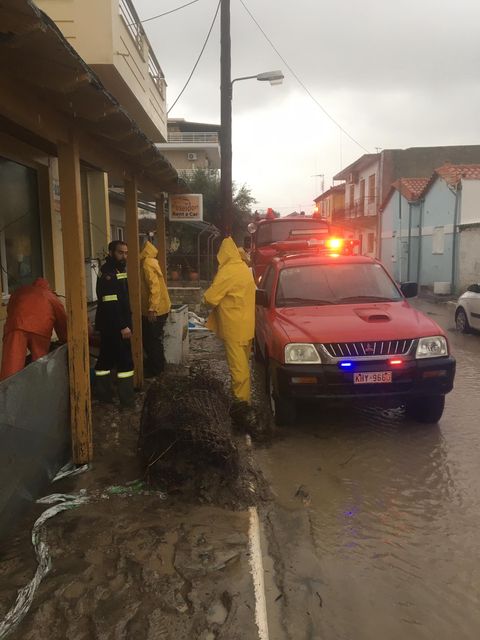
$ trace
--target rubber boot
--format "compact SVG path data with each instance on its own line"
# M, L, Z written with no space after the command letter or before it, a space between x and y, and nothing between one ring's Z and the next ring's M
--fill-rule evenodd
M94 396L99 402L106 403L113 403L113 392L111 375L104 375L102 376L96 376L94 386Z
M121 406L125 408L133 408L135 407L134 376L126 378L117 378L117 386L118 394Z
M255 425L256 419L255 413L249 403L235 400L230 409L230 416L234 425L238 428L249 430Z

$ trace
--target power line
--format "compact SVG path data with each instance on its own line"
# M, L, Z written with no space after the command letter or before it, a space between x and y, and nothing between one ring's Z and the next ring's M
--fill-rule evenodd
M205 40L199 55L189 76L186 82L181 91L172 105L167 111L167 115L171 112L183 94L191 80L199 63L207 45L219 12L221 0L219 0L214 16Z
M272 48L279 57L296 80L314 102L329 119L352 141L367 153L370 152L344 128L323 106L315 97L278 49L259 23L246 4L243 0L240 1L244 8L263 35Z
M156 15L146 19L140 21L141 24L158 19L159 18L169 15L189 6L194 4L200 1L201 0L191 0L191 1L176 8L168 11L164 13Z

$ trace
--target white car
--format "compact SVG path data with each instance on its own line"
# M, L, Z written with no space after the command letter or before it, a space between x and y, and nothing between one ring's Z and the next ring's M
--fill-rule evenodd
M472 284L467 290L458 300L455 315L456 326L459 331L466 332L470 331L472 329L480 330L480 284Z

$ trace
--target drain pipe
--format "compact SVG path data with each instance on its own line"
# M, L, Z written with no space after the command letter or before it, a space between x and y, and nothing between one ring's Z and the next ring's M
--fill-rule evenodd
M398 192L399 202L399 207L398 211L399 219L399 245L398 249L399 263L399 281L402 282L403 276L403 261L402 248L403 250L402 241L402 203L401 198L402 200L401 185L401 178L399 181L399 188Z
M422 252L423 222L424 204L425 200L423 197L420 201L419 223L418 227L419 239L418 253L417 260L417 282L419 291L421 286L421 274Z
M459 213L460 208L461 190L461 181L459 181L455 193L455 198L454 221L453 227L452 246L452 258L451 279L452 287L451 291L452 295L455 291L456 285L456 271L457 249L457 244L458 234L457 230Z
M410 281L410 265L411 259L410 261L411 253L411 242L412 236L411 231L412 209L412 204L413 203L409 202L408 226L408 245L407 268L407 281Z

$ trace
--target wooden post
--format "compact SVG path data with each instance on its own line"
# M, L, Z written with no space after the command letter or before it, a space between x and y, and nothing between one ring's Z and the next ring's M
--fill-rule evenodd
M93 453L90 383L90 371L84 250L84 241L78 142L72 135L68 143L58 143L59 173L65 280L66 306L67 315L71 427L73 463L84 464L91 461Z
M160 198L156 200L156 210L157 232L157 237L158 259L165 281L167 281L167 260L166 237L165 225L164 204L164 195L162 194Z
M138 389L142 388L144 379L143 366L142 327L141 302L140 277L139 240L138 207L137 190L137 183L135 178L125 181L126 238L128 245L128 277L130 300L133 322L132 350L133 354L135 377L135 387Z

